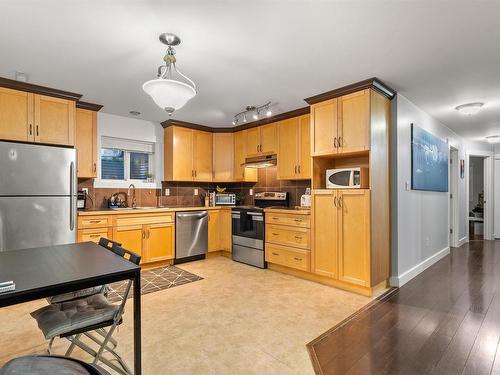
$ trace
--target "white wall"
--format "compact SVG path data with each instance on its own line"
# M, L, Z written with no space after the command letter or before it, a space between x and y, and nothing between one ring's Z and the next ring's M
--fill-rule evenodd
M391 284L395 286L401 286L429 266L449 253L449 223L448 206L450 202L448 193L407 190L406 184L411 184L411 122L446 141L458 151L458 160L466 158L465 142L461 137L420 109L399 93L392 103L392 162L394 167L392 177L392 251ZM466 196L465 179L458 178L458 238L462 241L466 236L465 204Z
M99 112L98 115L98 129L97 133L98 141L98 150L100 150L101 137L105 136L129 139L155 143L155 158L154 167L155 183L135 183L136 187L151 188L161 187L161 182L163 179L163 129L161 124L144 120L125 117ZM95 187L127 187L128 183L116 181L110 182L105 182L97 179L93 182ZM100 176L100 160L98 157L98 176Z

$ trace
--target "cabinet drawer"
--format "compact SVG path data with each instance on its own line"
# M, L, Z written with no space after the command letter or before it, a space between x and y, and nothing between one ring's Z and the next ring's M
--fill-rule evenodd
M77 233L77 241L80 242L85 242L90 241L98 243L101 237L107 238L108 239L112 239L112 233L111 229L105 228L101 229L88 229L78 230Z
M282 265L288 267L297 269L308 272L310 271L310 252L307 250L295 249L269 243L266 243L266 261L272 263Z
M114 226L140 225L152 224L163 223L173 223L173 214L169 214L153 215L155 216L149 215L142 215L138 214L128 215L116 215L114 222Z
M268 224L266 227L266 242L268 242L286 246L291 246L306 249L310 249L310 230L306 228L300 228L277 225Z
M267 212L266 215L266 223L272 224L292 226L296 227L305 228L310 228L310 215L293 214L275 213L271 213Z
M112 225L112 221L110 216L79 216L78 219L78 229L93 228L100 228L107 227Z

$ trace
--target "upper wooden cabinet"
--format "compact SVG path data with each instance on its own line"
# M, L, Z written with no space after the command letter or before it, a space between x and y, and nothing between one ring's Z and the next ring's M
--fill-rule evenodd
M306 115L285 120L278 123L278 151L277 174L277 179L307 179L311 178L310 136L310 115Z
M347 154L366 151L370 149L370 89L366 89L337 98L314 104L311 107L311 121L312 127L311 132L312 144L311 148L313 156L322 156L336 154Z
M233 155L234 151L234 140L233 133L213 133L213 181L222 182L232 181L233 177L234 159Z
M77 108L76 111L76 128L75 147L77 151L77 174L78 178L93 178L97 177L97 140L97 113L94 111Z
M34 95L35 103L34 107L35 111L34 120L35 118L35 142L48 144L67 145L74 146L75 117L76 103L73 101L42 95Z
M244 165L247 154L247 142L248 136L247 134L248 130L244 130L233 133L234 147L234 153L233 178L235 181L256 182L258 181L257 169L253 168L245 168L242 164Z
M4 88L0 88L0 138L6 140L11 140L61 145L74 146L75 119L75 101L10 89Z
M212 133L175 126L171 126L165 129L164 138L164 162L165 180L172 181L212 181Z
M21 91L4 88L0 88L0 139L6 140L25 141L34 142L33 121L33 94Z
M194 181L200 181L207 182L212 181L212 164L213 160L212 149L213 144L212 133L208 132L193 130L193 161Z
M256 156L273 154L277 152L277 123L273 123L249 129L246 132L247 139L246 143L247 153L247 157L254 157Z

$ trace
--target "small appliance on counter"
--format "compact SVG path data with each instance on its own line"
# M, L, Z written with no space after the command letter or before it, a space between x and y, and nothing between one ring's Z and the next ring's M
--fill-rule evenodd
M302 207L311 207L311 190L310 188L306 188L306 193L301 196L300 205Z
M86 192L84 191L78 191L77 194L77 209L81 210L85 209L86 205L86 197L87 199Z
M232 206L236 205L236 194L234 193L216 193L215 196L215 206Z
M369 172L368 168L360 167L354 167L352 168L330 169L326 169L326 188L331 189L369 188Z
M255 206L240 206L232 208L232 259L239 262L262 268L266 268L267 264L265 260L265 218L264 207L276 207L285 208L289 206L289 197L287 192L261 192L254 195Z

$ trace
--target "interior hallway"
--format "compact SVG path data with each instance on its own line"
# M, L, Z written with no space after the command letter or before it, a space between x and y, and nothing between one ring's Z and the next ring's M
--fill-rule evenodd
M500 241L474 241L457 248L452 248L451 253L415 278L380 303L376 303L341 327L333 330L311 343L311 347L318 360L317 365L322 374L489 374L500 374Z

